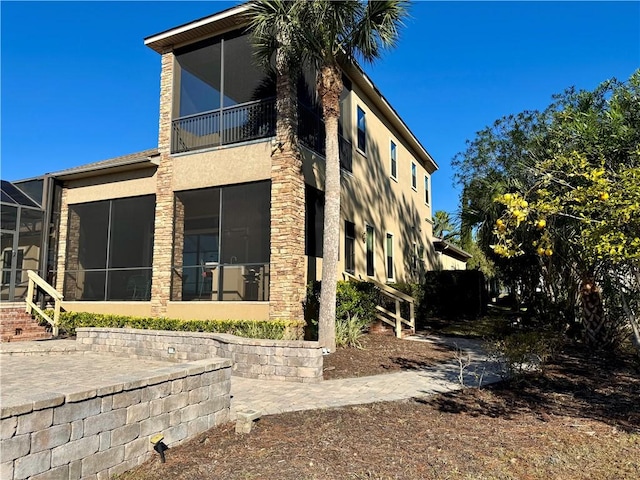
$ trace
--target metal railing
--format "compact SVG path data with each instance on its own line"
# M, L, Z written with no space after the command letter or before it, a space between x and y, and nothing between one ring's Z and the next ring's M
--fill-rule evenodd
M322 156L326 156L325 133L325 127L321 115L313 108L300 103L299 110L298 137L301 143ZM338 134L339 148L339 156L341 168L352 173L352 162L353 150L352 143L343 136Z
M272 99L249 102L234 106L182 117L172 121L172 153L182 153L195 150L214 147L274 136L276 128L276 100ZM325 127L321 116L316 109L299 103L298 136L301 143L321 155L325 157ZM339 134L339 155L342 169L352 172L352 143Z
M182 117L172 121L172 153L178 153L263 138L275 135L276 121L276 107L275 98L264 100L259 100L188 116Z
M28 287L26 299L26 313L31 315L34 310L52 326L52 332L54 337L59 335L59 318L63 296L56 291L55 288L50 285L36 273L32 270L28 270ZM36 290L36 286L41 289L53 299L54 303L54 314L53 318L46 314L41 308L37 306L33 300Z
M371 278L364 280L359 279L351 274L344 272L343 275L348 281L365 281L374 284L381 296L385 301L385 306L379 305L376 306L377 318L383 322L393 327L395 330L396 337L401 338L403 325L408 326L413 334L415 331L415 299L412 297L400 291ZM402 311L401 307L403 302L407 302L409 309L409 318L402 317ZM387 309L387 303L394 305L394 311Z

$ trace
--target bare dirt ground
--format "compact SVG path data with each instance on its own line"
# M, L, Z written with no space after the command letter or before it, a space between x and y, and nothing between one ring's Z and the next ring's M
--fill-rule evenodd
M291 413L263 417L248 435L235 434L233 423L213 429L187 443L167 451L167 463L161 464L157 457L122 478L129 479L275 479L280 480L325 479L568 479L610 480L640 478L640 373L637 363L620 359L615 362L599 360L573 348L553 360L543 375L528 378L520 383L502 383L480 390L473 389L423 398L333 409ZM438 348L428 354L412 351L414 342L389 340L370 336L363 351L343 350L327 361L328 374L337 376L360 375L405 368L449 357L451 353Z

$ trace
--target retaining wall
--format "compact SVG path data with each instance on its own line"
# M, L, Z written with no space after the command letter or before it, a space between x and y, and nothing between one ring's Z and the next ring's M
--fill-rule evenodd
M135 467L147 459L153 453L149 438L157 433L164 433L164 443L171 446L227 421L229 417L230 397L230 360L217 358L181 364L168 364L165 368L149 373L149 377L128 377L126 382L103 386L90 390L60 395L55 393L39 395L31 402L11 405L3 404L0 410L0 478L14 480L30 478L34 480L53 479L105 479Z
M118 328L78 328L76 332L78 349L121 355L136 358L160 359L178 362L200 360L217 356L231 360L232 364L232 375L250 378L279 380L310 383L322 381L323 363L322 350L318 342L249 339L226 334L195 332L180 332Z

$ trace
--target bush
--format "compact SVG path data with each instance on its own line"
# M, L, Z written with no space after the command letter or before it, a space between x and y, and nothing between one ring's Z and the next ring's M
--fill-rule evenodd
M356 316L358 324L362 324L365 328L376 319L376 307L379 293L373 284L366 282L359 282L339 281L337 285L336 300L336 335L339 336L338 328L344 329ZM317 340L318 336L317 328L319 313L319 306L321 282L316 281L308 283L306 299L304 303L304 314L306 323L305 334L305 339L312 340Z
M82 312L61 312L59 326L60 330L70 335L74 335L77 328L84 327L123 328L131 328L157 330L220 333L226 333L248 338L283 340L301 339L304 326L304 321L286 320L267 321L263 320L184 320L159 317L134 317L119 315L107 315Z
M502 366L503 377L519 380L527 373L536 372L543 372L546 364L557 351L561 343L561 338L557 333L535 331L512 333L499 340L494 340L489 346L490 353Z
M361 320L357 315L350 316L346 319L340 318L336 318L336 347L345 347L362 348L360 341L365 329L367 328L370 322Z
M429 316L451 319L457 319L461 318L476 319L486 313L487 295L483 273L475 270L461 270L457 271L434 271L426 272L423 290L424 294L418 310Z

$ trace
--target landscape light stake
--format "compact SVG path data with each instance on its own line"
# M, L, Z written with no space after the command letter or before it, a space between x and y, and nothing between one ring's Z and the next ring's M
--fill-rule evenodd
M153 449L160 455L161 463L165 463L166 460L164 452L170 448L162 441L164 437L162 434L157 434L151 437L150 441L153 445Z

